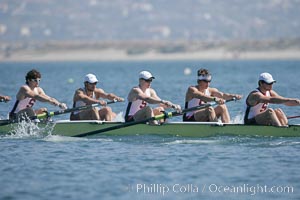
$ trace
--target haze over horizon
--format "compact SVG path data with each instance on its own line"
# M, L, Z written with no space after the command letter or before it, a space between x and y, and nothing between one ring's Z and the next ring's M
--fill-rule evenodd
M300 0L254 0L250 1L242 0L189 0L183 1L175 0L155 1L145 0L141 1L127 0L55 0L21 0L1 0L0 5L0 41L8 42L37 41L61 41L65 40L74 41L80 40L93 41L107 41L154 40L163 40L167 41L186 40L218 41L225 40L260 40L300 38Z

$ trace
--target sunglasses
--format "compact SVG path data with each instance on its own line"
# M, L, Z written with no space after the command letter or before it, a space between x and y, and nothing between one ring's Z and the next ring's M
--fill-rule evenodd
M202 74L198 75L198 81L200 81L211 82L212 78L213 77L209 74Z
M148 80L144 79L143 78L144 81L149 83L152 82L152 79L146 79Z
M264 84L269 85L273 85L274 82L268 83L264 81L262 81Z
M42 80L40 79L32 79L30 80L38 83Z
M98 82L90 83L88 81L88 84L93 85L97 85Z
M203 81L207 83L210 83L212 81L210 80L200 80L198 81Z

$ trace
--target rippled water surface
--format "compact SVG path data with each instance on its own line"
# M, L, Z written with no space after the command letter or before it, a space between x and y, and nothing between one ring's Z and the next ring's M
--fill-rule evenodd
M57 199L213 199L300 199L300 174L299 164L300 138L242 137L233 137L225 136L202 138L188 138L164 136L105 136L94 138L73 138L42 134L32 126L31 133L22 128L12 136L0 136L0 143L0 199L20 199L24 200ZM256 87L259 73L269 71L277 81L273 88L282 96L300 97L300 84L298 80L300 76L299 61L219 61L203 62L192 61L158 62L96 62L22 63L0 63L1 75L0 92L12 96L13 100L6 104L0 103L0 116L3 120L15 101L15 95L20 85L24 83L24 75L32 68L36 68L42 72L42 80L41 85L47 93L72 106L72 96L75 89L82 86L83 76L87 73L95 73L100 81L99 87L125 97L131 87L137 84L137 75L140 70L146 69L151 71L156 78L152 84L161 98L170 100L183 106L184 96L187 87L195 82L197 68L206 67L213 73L212 87L216 87L225 92L238 93L245 96ZM240 121L243 109L243 101L227 103L233 121ZM289 107L278 105L290 116L299 115L299 107ZM112 104L113 110L121 115L125 112L126 103ZM184 75L184 68L191 68L192 75ZM60 115L53 119L67 119L68 115ZM43 104L50 110L58 109L50 105ZM298 124L300 119L293 119L289 123ZM170 121L181 121L179 116Z

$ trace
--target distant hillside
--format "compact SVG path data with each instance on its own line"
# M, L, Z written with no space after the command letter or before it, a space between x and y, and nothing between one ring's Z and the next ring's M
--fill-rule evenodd
M20 41L24 42L33 41L75 41L79 40L90 41L124 41L129 40L162 41L174 41L178 40L193 41L208 41L243 40L265 40L295 38L300 38L300 0L294 0L180 0L20 0L0 0L0 41L11 42Z
M88 60L141 59L173 59L177 58L186 59L192 58L193 59L226 59L230 58L237 59L244 58L285 59L300 59L300 38L296 39L274 40L240 40L208 42L206 41L185 41L181 40L173 41L101 41L69 41L25 42L1 43L0 54L0 61L9 61L54 60Z

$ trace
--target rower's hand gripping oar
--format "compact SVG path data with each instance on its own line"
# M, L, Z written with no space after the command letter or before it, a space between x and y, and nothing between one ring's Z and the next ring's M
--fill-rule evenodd
M101 105L100 103L96 103L94 104L88 105L72 108L61 110L50 112L46 112L42 114L38 114L38 115L33 117L33 119L41 119L54 116L57 115L69 113L71 112L84 110L93 108L98 106L102 106ZM115 98L114 100L107 102L107 106L109 104L116 103L117 101Z
M215 101L214 103L210 103L182 110L180 113L180 111L166 112L159 115L157 115L153 117L138 121L129 122L122 124L106 128L98 130L88 132L80 134L73 136L74 137L83 137L97 134L110 131L127 127L139 124L142 124L152 120L158 120L166 118L170 118L174 116L178 116L183 114L189 112L206 108L217 104ZM225 103L232 101L236 101L236 98L232 98L234 99L226 100Z
M6 103L10 100L1 99L0 98L0 102L4 102Z

